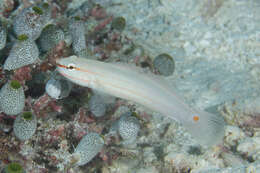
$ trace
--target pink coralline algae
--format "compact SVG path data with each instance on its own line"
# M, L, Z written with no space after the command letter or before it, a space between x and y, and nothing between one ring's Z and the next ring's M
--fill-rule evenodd
M103 19L107 17L107 13L105 9L102 7L98 5L97 5L91 10L90 15L92 16L96 19L98 20Z
M32 79L32 70L30 66L26 66L22 67L16 70L13 76L13 79L18 81L23 85L25 85L25 82Z
M50 107L53 111L60 112L62 111L62 106L58 106L56 103L56 101L46 94L45 94L39 98L33 105L32 108L37 116L41 116L46 117L48 116L48 112L44 111L48 107Z

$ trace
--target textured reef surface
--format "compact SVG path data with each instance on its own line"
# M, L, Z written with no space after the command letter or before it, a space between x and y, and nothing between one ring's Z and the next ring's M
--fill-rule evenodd
M260 0L254 0L98 0L1 0L0 6L0 172L9 173L17 172L36 173L154 173L257 173L260 169L260 27ZM94 60L140 67L144 73L153 73L165 79L190 106L222 116L226 123L224 139L217 145L208 147L200 145L179 122L172 120L134 102L114 97L87 87L82 87L71 82L56 71L56 60L66 57L74 55Z

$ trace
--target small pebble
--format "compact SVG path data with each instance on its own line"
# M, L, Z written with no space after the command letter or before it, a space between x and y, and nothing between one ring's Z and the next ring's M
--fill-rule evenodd
M94 93L91 97L89 101L89 106L90 110L95 117L101 117L105 115L107 107L107 105L103 99L103 98L100 94Z
M126 21L124 17L117 17L113 19L111 26L112 29L115 29L119 31L123 31L125 27L126 23Z
M69 81L63 78L62 76L58 75L57 76L53 76L47 83L45 89L48 95L52 97L53 98L57 99L61 99L66 97L70 94L72 87L72 83Z
M159 73L160 74L166 76L168 76L172 75L175 69L175 63L173 59L170 55L163 53L165 54L161 54L156 57L153 62L154 67Z

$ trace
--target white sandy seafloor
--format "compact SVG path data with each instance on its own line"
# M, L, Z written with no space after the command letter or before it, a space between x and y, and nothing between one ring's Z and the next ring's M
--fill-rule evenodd
M124 16L127 22L126 35L144 48L146 53L152 58L161 53L168 53L173 57L176 63L176 68L174 74L167 78L177 89L187 102L195 107L215 112L224 116L228 124L225 137L223 141L225 147L214 147L207 149L202 149L200 154L190 151L192 146L197 146L196 142L185 132L179 124L166 118L154 113L153 119L149 127L152 132L147 136L140 136L136 144L150 144L141 148L129 149L129 153L134 153L138 156L131 159L113 161L112 165L104 168L102 172L119 173L129 172L144 173L152 173L163 172L165 166L174 172L210 173L217 172L234 173L251 172L260 172L260 123L256 121L254 127L250 127L250 123L260 112L260 88L260 0L135 0L98 0L97 2L106 7L109 12L115 16ZM159 137L168 124L168 129L163 137ZM77 3L72 4L71 8L76 8ZM247 127L242 126L247 123Z

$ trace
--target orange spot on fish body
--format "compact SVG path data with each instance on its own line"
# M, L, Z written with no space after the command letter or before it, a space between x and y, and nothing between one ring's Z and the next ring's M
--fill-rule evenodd
M197 116L193 116L193 120L196 122L199 121L199 116L195 115Z

